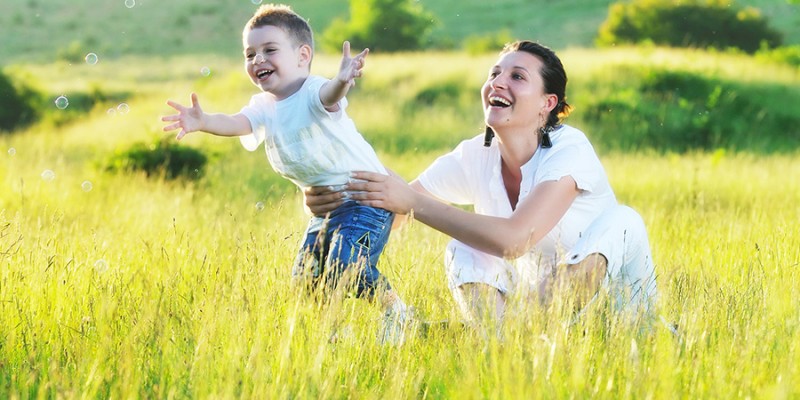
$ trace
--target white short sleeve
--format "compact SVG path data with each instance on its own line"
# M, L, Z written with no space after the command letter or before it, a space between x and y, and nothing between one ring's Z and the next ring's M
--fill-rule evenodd
M267 119L274 115L275 103L271 95L265 93L261 93L251 97L249 104L243 107L240 112L249 120L251 128L251 133L247 135L239 136L240 142L245 149L249 151L253 151L257 149L261 143L265 141Z
M607 181L604 170L591 145L583 135L570 137L564 135L558 139L571 141L568 143L563 143L550 149L544 157L538 171L535 184L547 181L556 181L566 176L571 176L576 182L578 189L589 192L593 192Z
M424 171L421 173L417 179L426 190L436 197L454 204L474 204L474 197L469 183L467 166L464 163L471 158L465 154L465 141L459 144L453 151L438 158Z
M313 106L312 108L314 112L335 120L339 120L345 114L344 111L347 107L348 103L346 97L341 98L338 103L339 107L338 111L332 112L328 111L322 103L320 96L321 87L329 80L318 76L309 76L307 85L304 85L302 90L307 90Z

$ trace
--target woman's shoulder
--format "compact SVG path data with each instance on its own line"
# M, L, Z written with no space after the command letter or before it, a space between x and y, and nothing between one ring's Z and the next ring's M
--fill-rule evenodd
M555 141L557 139L561 139L571 143L582 142L589 142L587 137L584 132L577 128L570 125L562 124L551 133L551 139Z
M466 161L470 159L469 163L472 164L477 161L483 159L489 160L493 154L500 153L494 140L490 147L484 147L484 135L481 134L474 137L465 139L458 143L454 149L440 157L454 158Z
M455 147L454 151L457 151L467 153L484 153L488 150L496 147L496 140L493 140L492 145L489 147L484 146L484 134L480 134L470 138L464 139Z
M564 124L559 127L554 131L550 133L553 145L552 150L556 150L570 148L584 149L593 151L593 146L583 131L572 126Z

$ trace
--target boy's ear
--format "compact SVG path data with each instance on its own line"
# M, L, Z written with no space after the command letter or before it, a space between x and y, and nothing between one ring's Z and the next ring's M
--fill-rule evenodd
M310 63L313 55L313 51L310 45L306 44L300 45L299 51L298 66L308 66Z

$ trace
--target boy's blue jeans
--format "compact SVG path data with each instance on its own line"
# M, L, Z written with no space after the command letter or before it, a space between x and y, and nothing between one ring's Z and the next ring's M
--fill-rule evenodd
M313 288L322 283L328 288L336 287L346 274L356 291L356 297L366 296L370 299L379 287L386 290L390 289L389 283L377 268L378 259L388 240L394 216L391 212L382 209L359 205L353 201L347 201L331 213L328 218L313 216L309 222L302 245L294 264L292 273L295 280L302 280Z

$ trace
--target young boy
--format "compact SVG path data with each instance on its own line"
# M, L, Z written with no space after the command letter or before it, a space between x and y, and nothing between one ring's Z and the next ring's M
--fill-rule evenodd
M349 42L344 42L342 60L337 76L330 80L309 74L313 53L313 35L309 24L288 6L269 4L259 8L243 29L245 69L252 82L264 92L252 96L249 104L233 115L204 113L195 94L191 95L191 108L170 101L166 102L179 113L162 117L163 121L172 123L164 127L165 131L180 129L177 139L197 130L220 136L238 136L245 149L253 152L263 141L272 168L302 189L312 186L336 186L348 183L350 171L363 170L386 173L375 152L356 129L354 123L345 112L347 101L345 96L361 74L368 48L351 58ZM293 277L307 283L335 286L344 274L353 279L357 297L373 299L379 287L384 287L380 301L385 310L384 340L402 340L402 329L408 310L375 266L388 239L394 215L386 210L359 205L351 200L333 211L328 218L312 217L292 272Z

